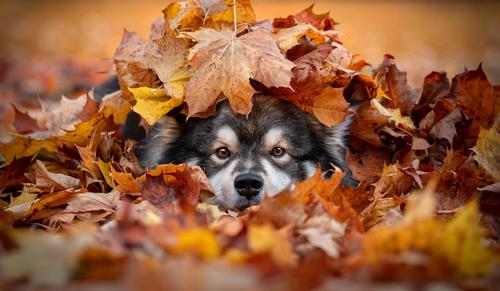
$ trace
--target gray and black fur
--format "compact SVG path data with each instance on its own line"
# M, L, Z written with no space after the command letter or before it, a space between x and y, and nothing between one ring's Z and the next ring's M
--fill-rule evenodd
M358 182L352 178L352 174L345 161L347 149L347 138L352 120L352 116L348 116L344 121L330 128L319 123L316 118L285 101L268 94L255 94L253 102L253 108L248 117L233 112L227 100L217 104L217 114L208 118L189 118L186 122L186 117L178 112L170 113L157 122L146 137L143 127L138 126L141 117L131 111L124 126L121 131L125 137L139 140L136 150L144 167L152 167L160 163L187 163L199 165L205 172L215 190L215 202L223 208L240 210L259 203L265 194L272 196L294 185L294 181L301 181L311 176L319 165L323 171L339 169L345 173L342 184L356 186ZM112 79L95 89L94 96L98 99L111 92L119 89L116 81ZM226 148L229 155L221 159L219 154L221 148ZM277 156L275 150L280 147L283 155Z
M203 169L213 184L217 182L217 175L226 170L222 183L228 183L229 187L214 185L216 193L216 202L225 208L243 209L251 205L259 203L266 189L269 195L273 195L292 185L294 180L301 181L311 176L319 165L323 171L331 170L337 167L345 173L342 184L355 186L358 182L353 179L350 169L346 166L345 157L347 149L346 140L352 120L350 115L345 121L330 128L319 123L314 117L291 104L271 95L257 94L254 98L254 105L252 111L248 117L234 113L226 100L218 104L216 115L208 118L191 118L185 121L185 116L166 116L155 125L144 142L140 158L145 166L153 166L158 163L190 163L198 165ZM237 140L228 157L222 162L218 158L214 159L214 143L218 143L219 134L223 139L228 137L230 141ZM270 143L270 131L273 139L280 133L281 143L286 146L286 161L271 155L269 145L262 144L265 137ZM239 191L231 186L237 187L238 176L249 174L249 185L257 180L263 183L261 191ZM266 188L266 183L278 185L271 190ZM279 183L271 179L282 179ZM276 177L266 177L273 173ZM231 131L235 134L236 139L232 136ZM231 194L219 192L235 192ZM231 168L229 173L227 167ZM245 195L251 193L256 195Z

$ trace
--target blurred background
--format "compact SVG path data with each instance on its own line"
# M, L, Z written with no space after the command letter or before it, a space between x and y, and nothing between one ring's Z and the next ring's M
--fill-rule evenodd
M152 21L162 15L162 11L170 1L163 0L21 0L0 0L0 93L3 100L25 98L25 103L37 96L60 94L80 84L97 83L106 79L111 66L111 58L125 28L146 38ZM400 69L407 71L410 84L420 86L424 76L434 70L448 72L449 78L466 68L476 68L481 61L488 77L493 84L500 84L500 1L381 1L283 0L279 1L253 0L254 7L258 20L293 14L316 2L314 11L318 13L330 11L335 21L341 23L335 28L343 33L343 39L347 48L354 53L358 53L375 67L380 63L385 53L393 54Z

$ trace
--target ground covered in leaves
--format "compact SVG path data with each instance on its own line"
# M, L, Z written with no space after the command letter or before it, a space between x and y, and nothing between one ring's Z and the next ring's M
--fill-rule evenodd
M343 46L333 19L327 14L314 14L311 7L289 17L257 22L249 0L203 1L173 2L164 11L165 17L154 22L148 41L126 31L114 57L121 89L97 103L91 92L53 104L41 101L37 109L28 111L14 104L8 128L2 131L0 182L0 286L11 289L17 287L80 288L192 290L190 289L327 290L432 287L442 288L493 289L500 279L498 244L500 192L499 87L491 85L480 66L449 79L445 72L430 72L419 89L407 85L405 73L398 70L393 57L387 54L381 64L373 67L356 58ZM330 127L354 113L348 162L360 184L356 189L339 185L343 174L338 172L326 180L320 172L295 187L241 213L223 212L204 201L214 193L201 168L195 166L167 164L148 170L141 168L133 151L133 141L125 140L119 130L130 110L140 113L146 130L172 108L182 106L186 116L211 116L218 102L227 98L233 110L247 116L251 111L253 93L264 90L289 101Z

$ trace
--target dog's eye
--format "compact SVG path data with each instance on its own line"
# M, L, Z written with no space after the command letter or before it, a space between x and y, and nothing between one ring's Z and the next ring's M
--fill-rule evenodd
M282 147L276 147L272 149L271 154L272 156L277 157L282 157L286 152L286 150Z
M228 148L226 147L220 147L215 150L215 155L220 159L226 159L230 156L230 152Z

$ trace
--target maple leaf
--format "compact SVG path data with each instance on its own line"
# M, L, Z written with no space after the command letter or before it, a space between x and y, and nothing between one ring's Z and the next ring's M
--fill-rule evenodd
M184 87L190 76L189 72L185 68L186 60L189 44L187 39L177 38L174 32L168 29L165 32L161 37L150 39L145 48L146 61L146 65L155 71L158 77L162 82L167 95L179 99L183 98L184 94Z
M35 179L33 182L39 187L43 189L47 189L56 190L64 190L74 188L79 188L80 180L67 175L57 173L53 173L47 170L44 164L40 161L36 161Z
M33 119L29 114L21 112L16 106L12 104L12 107L14 110L15 115L13 125L17 132L23 134L27 133L31 133L35 131L42 131L47 129L41 126L37 123L37 120Z
M62 96L60 101L54 105L48 105L41 101L40 102L42 110L35 117L38 125L47 130L43 131L39 130L35 133L30 134L30 136L40 139L53 135L58 135L75 129L75 125L83 121L88 121L90 116L94 115L97 111L97 105L95 101L91 99L89 95L85 94L73 99L69 99L64 96Z
M178 211L177 206L190 208L194 208L199 201L201 194L212 194L213 190L207 178L199 166L191 166L187 164L174 165L174 164L158 165L155 169L147 171L146 174L136 179L144 184L142 196L156 206L161 207L174 212Z
M9 143L0 143L0 155L3 156L5 162L10 163L17 158L30 157L38 153L43 149L47 150L49 152L58 152L58 150L64 146L72 147L75 145L83 146L87 144L90 137L94 129L98 124L103 123L107 126L109 125L109 120L104 119L102 115L96 114L92 119L86 122L82 122L76 125L74 130L66 132L62 135L50 136L43 139L36 139L28 137L17 137Z
M288 28L284 28L279 30L275 35L275 39L277 40L279 46L283 52L286 52L295 46L299 44L299 40L303 37L307 37L310 42L317 45L318 44L326 42L329 38L328 37L331 33L329 34L325 32L320 31L313 26L309 24L300 24Z
M401 114L408 116L417 101L418 96L416 90L407 84L406 72L399 71L394 62L394 57L385 54L384 58L384 62L377 68L373 72L374 78L384 91L391 99L393 104L392 108L398 108L401 112Z
M125 89L144 86L151 87L157 87L158 83L158 78L154 71L148 67L148 59L146 53L146 47L147 43L140 38L137 34L129 32L125 30L120 44L117 48L114 55L114 60L120 86L125 96L123 97L130 97L130 93Z
M334 44L334 48L325 60L325 64L328 68L329 66L328 71L335 71L339 70L346 73L352 73L353 71L349 68L351 64L353 56L346 48L339 44Z
M372 231L364 237L364 251L365 260L371 264L375 264L388 254L401 254L405 252L416 251L422 252L441 263L450 265L458 277L465 276L472 277L489 273L490 269L499 259L489 249L480 243L484 236L484 229L477 223L478 207L477 202L469 204L450 221L445 223L437 221L433 216L436 203L433 193L434 186L430 185L421 193L413 194L406 213L400 223L391 228L379 228ZM429 266L428 272L439 272L438 270ZM440 276L445 276L442 270ZM432 264L432 260L427 262Z
M90 211L103 211L111 213L115 211L118 202L119 196L119 191L112 191L108 193L95 193L91 192L79 193L73 196L67 201L68 205L62 212L67 213L92 212Z
M127 173L117 172L112 168L111 169L110 177L119 185L115 188L119 191L123 193L131 193L140 192L142 188L131 173Z
M262 30L252 31L237 38L229 28L218 31L211 29L201 29L203 30L185 34L198 42L191 50L189 57L189 64L195 68L195 72L187 84L185 100L189 108L188 117L206 111L217 101L221 101L218 98L221 93L228 99L234 111L241 114L248 115L252 107L252 97L255 92L250 83L250 78L262 82L265 86L289 87L292 74L291 70L294 65L281 54L270 33Z
M458 108L454 108L450 113L440 120L434 124L434 126L429 130L430 135L437 139L443 139L447 140L449 144L453 146L453 142L454 138L457 134L457 130L456 125L458 123L464 123L464 118L462 112Z
M70 281L73 272L78 265L78 255L93 241L90 236L81 234L72 236L35 231L18 231L11 234L20 247L4 254L0 258L0 265L2 269L2 278L10 280L15 280L27 277L32 284L46 285L51 286L61 286Z
M437 100L441 99L449 93L450 89L450 83L447 77L446 73L432 72L424 78L424 82L421 94L418 102L412 110L411 115L416 124L420 123L420 122L432 109Z
M345 236L346 225L335 220L323 213L322 215L311 217L302 225L298 232L306 237L309 243L313 246L323 250L329 256L333 258L339 258L341 248L335 240Z
M415 127L411 118L407 116L403 116L399 108L395 109L386 108L375 99L373 99L369 102L376 108L379 113L385 116L390 118L390 120L394 122L397 126L402 125L406 128L410 129L414 129Z
M326 29L324 30L332 29L335 24L338 24L330 17L329 12L328 12L320 14L316 14L313 12L314 4L313 4L308 7L300 12L294 15L295 19L300 22L309 23L310 23L319 29Z
M206 259L217 258L221 252L221 247L219 242L217 238L214 233L207 229L197 228L184 230L179 231L176 235L176 243L168 247L169 250L175 254L192 253L196 254L201 257Z
M211 21L212 20L208 17L228 9L224 0L201 0L197 1L184 1L174 2L168 5L163 11L165 18L168 22L169 27L172 29L191 30L195 30Z
M237 23L252 23L256 21L256 17L252 7L251 0L224 0L227 6L227 9L217 14L212 17L214 21L219 22L224 22L229 24L233 24L236 18ZM234 15L233 6L236 5L236 16Z
M294 252L289 240L290 232L290 228L285 227L277 230L270 224L266 224L262 225L249 225L247 237L249 248L252 252L256 254L269 253L273 261L280 266L292 267L298 264L298 257Z
M103 116L107 118L108 117L112 117L115 124L124 124L126 120L127 116L131 109L130 105L122 96L121 90L114 93L107 95L103 98L101 107L99 111L102 112Z
M479 134L478 139L474 148L472 149L476 155L475 158L481 166L488 174L492 176L495 181L500 181L500 136L497 126L493 126L487 130L481 128Z
M293 70L293 77L291 83L293 89L283 88L271 88L271 92L276 93L279 97L292 103L301 109L312 114L322 123L328 126L331 126L344 120L347 115L347 108L348 104L343 97L343 88L334 88L327 86L324 82L321 68L332 48L325 44L320 46L315 50L295 60L296 67Z
M458 106L467 117L471 118L471 125L467 128L466 138L467 146L471 147L481 128L490 128L500 113L500 105L494 88L488 80L480 65L476 71L467 71L453 78L450 92L456 99Z
M137 103L131 108L140 115L146 120L149 125L153 125L172 109L176 107L181 105L184 101L182 97L179 98L175 97L169 97L166 92L162 89L158 88L159 89L144 87L138 88L129 88L137 102Z

